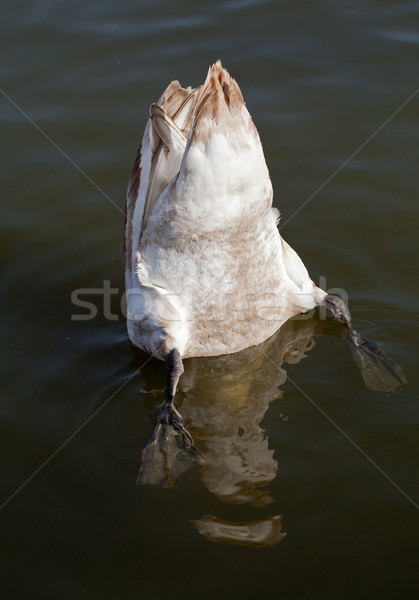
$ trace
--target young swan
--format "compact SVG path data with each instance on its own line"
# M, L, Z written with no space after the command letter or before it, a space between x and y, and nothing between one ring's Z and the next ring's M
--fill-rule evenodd
M402 374L380 348L365 341L352 329L350 311L339 297L329 295L314 284L300 258L280 236L277 226L279 214L272 206L273 191L260 140L237 83L218 61L210 68L204 84L195 89L181 87L178 81L171 82L156 104L151 104L149 118L130 178L126 202L125 243L125 272L128 310L127 319L129 337L134 345L166 362L167 380L166 398L156 415L155 435L162 424L170 425L181 434L186 445L193 446L192 438L183 426L181 417L174 405L176 386L183 371L182 358L228 354L262 343L294 315L308 311L317 306L326 306L333 316L347 328L348 337L356 351L368 386L380 389L392 389L404 381Z

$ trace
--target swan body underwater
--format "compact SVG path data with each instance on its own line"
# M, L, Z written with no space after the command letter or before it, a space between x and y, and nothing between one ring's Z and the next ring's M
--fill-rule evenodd
M193 448L193 441L174 405L177 384L183 371L182 359L236 353L248 347L258 345L272 336L290 317L324 305L344 329L368 387L384 391L394 389L406 380L401 371L378 345L367 342L352 328L350 312L341 298L330 295L315 285L298 255L284 240L278 231L279 212L272 207L273 191L259 135L244 102L239 86L218 61L209 70L204 84L196 88L184 88L176 81L171 82L157 102L151 105L148 122L132 171L126 199L124 244L128 334L133 345L166 362L167 385L165 400L156 413L156 425L148 441L150 445L163 427L172 427L182 438L185 446Z

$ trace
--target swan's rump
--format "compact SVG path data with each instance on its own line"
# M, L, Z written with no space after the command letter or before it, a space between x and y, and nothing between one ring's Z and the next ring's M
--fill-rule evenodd
M183 356L205 356L236 352L250 345L259 344L271 335L291 316L305 309L295 302L295 290L304 292L304 281L300 290L283 268L281 239L276 226L278 215L272 208L272 187L259 136L235 80L218 63L211 67L204 85L193 90L172 82L157 103L152 105L141 149L133 169L127 199L126 256L126 286L137 289L146 298L143 319L153 314L154 339L158 330L167 345L175 344ZM155 343L144 339L148 335L141 324L141 314L129 327L130 336L136 345L152 352ZM170 321L170 305L177 321ZM157 314L156 303L164 314ZM307 276L311 293L314 287Z

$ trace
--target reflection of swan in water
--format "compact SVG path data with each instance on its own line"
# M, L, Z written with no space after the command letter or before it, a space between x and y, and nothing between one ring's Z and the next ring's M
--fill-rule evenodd
M198 532L211 541L215 541L255 547L263 547L275 545L284 538L287 534L281 531L281 515L270 516L259 520L245 523L233 523L224 521L210 515L206 515L198 520L189 522L196 528Z
M269 505L273 500L266 488L276 475L278 465L261 424L272 400L282 397L278 386L285 383L287 376L282 364L299 362L314 345L314 335L326 333L326 328L340 334L333 321L311 320L289 321L273 336L261 345L249 348L239 353L220 357L196 358L186 361L179 396L183 397L182 410L185 420L204 456L195 455L193 448L187 451L169 426L161 425L162 431L145 445L139 477L140 483L171 485L188 467L199 465L199 475L206 488L224 502L239 504L249 503L255 506ZM202 519L190 522L201 534L212 540L256 546L272 545L283 538L280 515L274 515L248 523L230 523L206 514Z
M276 475L277 465L262 428L261 423L272 400L282 397L278 387L286 381L286 373L281 366L292 355L292 361L299 361L313 345L313 322L290 321L279 332L259 347L249 348L238 354L215 358L190 360L192 369L186 370L183 385L187 385L183 409L185 418L189 418L194 435L204 449L205 463L201 470L201 477L207 488L223 501L234 503L250 503L263 506L272 500L265 488Z

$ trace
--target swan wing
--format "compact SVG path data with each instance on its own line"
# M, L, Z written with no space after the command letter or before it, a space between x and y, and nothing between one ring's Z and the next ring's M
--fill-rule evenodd
M159 196L179 170L193 116L196 103L201 91L201 86L195 89L181 87L178 81L172 81L157 102L151 105L149 118L140 147L137 153L131 173L126 197L125 212L124 256L127 286L131 287L134 282L136 267L136 253L147 221Z

